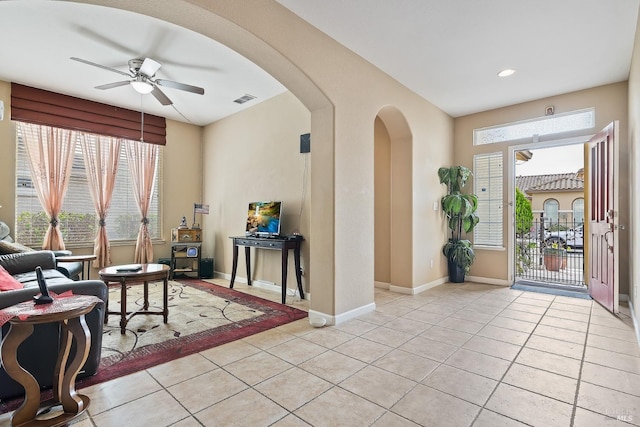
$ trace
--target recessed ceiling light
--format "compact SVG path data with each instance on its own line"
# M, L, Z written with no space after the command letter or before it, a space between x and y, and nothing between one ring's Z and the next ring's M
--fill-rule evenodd
M498 74L499 77L505 77L513 75L516 71L513 69L505 69L501 71Z

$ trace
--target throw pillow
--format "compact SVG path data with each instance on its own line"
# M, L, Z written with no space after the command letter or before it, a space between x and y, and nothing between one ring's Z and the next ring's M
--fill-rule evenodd
M29 252L34 251L34 249L20 244L15 242L0 241L0 255L3 255L16 253Z
M20 289L24 288L24 285L12 276L0 265L0 291L6 291Z

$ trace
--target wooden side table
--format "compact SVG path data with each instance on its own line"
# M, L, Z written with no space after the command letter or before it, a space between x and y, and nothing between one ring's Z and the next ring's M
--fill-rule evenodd
M23 386L25 390L25 400L12 417L11 423L15 426L43 426L47 427L65 425L88 409L90 400L87 396L78 394L75 389L75 380L89 353L91 342L89 329L84 318L101 300L97 296L82 295L54 296L54 303L36 306L32 301L25 302L0 310L0 325L10 321L11 328L1 343L2 362L8 375ZM35 324L60 322L62 339L54 374L53 391L53 402L46 402L48 407L61 403L64 411L56 417L45 419L37 419L40 402L40 388L36 379L20 365L17 359L17 350L21 343L32 334ZM67 366L73 338L76 342L76 351L75 356L67 368Z
M91 254L87 255L72 255L56 256L56 262L82 262L82 277L84 281L90 279L90 262L97 258L95 254ZM86 275L85 272L85 264L86 266Z
M110 282L119 282L121 290L121 309L119 312L111 311L106 306L105 315L105 323L107 322L109 314L119 314L121 334L126 334L126 326L131 317L140 314L162 315L165 324L168 320L168 279L170 271L169 266L162 264L137 264L133 265L124 265L107 267L99 271L100 278L108 286ZM126 306L127 300L127 284L136 283L144 283L144 298L143 305L139 310L131 312L127 312ZM163 280L163 307L162 311L153 311L149 310L148 292L148 281Z

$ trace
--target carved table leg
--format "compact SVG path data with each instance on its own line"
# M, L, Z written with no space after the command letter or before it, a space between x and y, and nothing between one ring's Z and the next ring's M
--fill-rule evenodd
M149 300L148 283L149 283L146 279L143 283L143 300L144 298L143 305L143 310L148 310L149 306Z
M88 357L90 346L90 332L85 320L84 315L61 322L61 329L62 337L61 348L55 370L53 394L55 398L63 404L64 413L77 414L85 410L89 403L89 398L78 394L75 389L75 380L81 368ZM72 336L76 340L76 353L68 368L65 369L69 356L72 341Z
M126 282L125 278L121 278L120 282L121 290L121 314L120 325L121 333L123 336L126 332L127 316L127 295Z
M168 277L165 277L163 281L163 318L165 325L168 321L168 313L169 315L168 306Z
M283 305L286 304L287 288L287 277L288 255L288 250L286 247L282 249L281 259L282 281L282 290L281 288L282 295L281 299Z
M2 343L1 348L2 362L8 375L23 386L25 390L25 400L12 416L12 425L20 425L35 418L40 404L40 390L39 385L35 378L18 363L17 356L17 350L20 344L33 333L33 325L29 324L20 324L12 323L9 332L5 337Z
M231 279L230 284L230 288L234 288L233 287L235 280L237 270L238 256L238 247L234 242L233 248L232 269Z

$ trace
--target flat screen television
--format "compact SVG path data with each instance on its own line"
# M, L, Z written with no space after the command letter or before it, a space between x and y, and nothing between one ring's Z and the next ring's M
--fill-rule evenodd
M281 222L280 220L282 208L282 202L278 201L262 201L258 202L253 202L249 203L246 225L246 236L276 236L280 234L281 228Z

